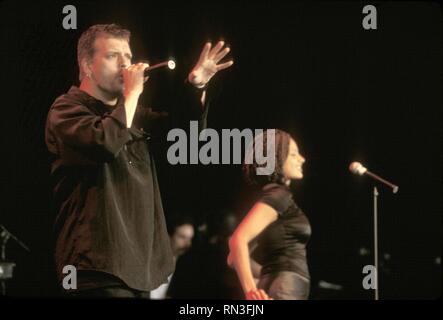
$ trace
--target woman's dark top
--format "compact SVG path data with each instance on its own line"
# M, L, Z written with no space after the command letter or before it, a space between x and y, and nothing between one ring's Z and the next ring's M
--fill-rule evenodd
M267 204L276 210L278 214L277 220L270 224L257 238L257 247L253 253L253 257L258 263L262 265L261 275L283 271L292 271L310 279L306 256L306 246L311 234L311 229L310 224L306 216L300 208L294 202L291 191L287 186L275 183L271 183L264 186L258 201Z

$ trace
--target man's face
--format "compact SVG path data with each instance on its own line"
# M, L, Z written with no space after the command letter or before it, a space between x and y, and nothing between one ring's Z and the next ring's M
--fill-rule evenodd
M131 65L132 54L128 42L124 39L101 37L96 38L94 43L95 51L92 61L89 65L91 72L91 78L92 80L98 88L112 95L119 96L123 91L123 85L122 68L125 68Z
M174 255L177 257L183 254L190 249L192 244L192 240L194 235L194 229L192 225L188 224L183 224L185 225L178 226L175 230L174 234L170 237L171 239L171 247Z

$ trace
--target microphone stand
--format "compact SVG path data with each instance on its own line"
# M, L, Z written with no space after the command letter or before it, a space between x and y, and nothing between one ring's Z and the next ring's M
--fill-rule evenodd
M373 225L374 233L374 250L375 276L375 300L379 300L379 271L378 248L378 197L379 193L375 185L373 188L373 211L374 227ZM375 174L369 171L358 162L352 162L349 168L351 172L360 175L366 174L375 180L380 182L386 185L391 188L394 194L398 192L399 187Z
M375 185L373 188L373 207L374 229L374 257L376 273L375 274L375 300L379 300L379 282L378 273L379 269L378 256L378 196L379 194L377 189Z
M373 188L373 207L374 229L374 260L376 272L375 279L376 284L375 291L375 300L379 300L379 271L378 238L378 198L379 194L376 185ZM390 183L385 180L380 178L384 182L391 186L394 194L398 192L399 187ZM372 173L370 174L374 176L379 177Z
M0 284L1 286L0 295L5 296L6 294L6 283L5 283L7 279L11 279L13 276L13 269L16 263L8 262L6 260L6 245L9 239L11 238L23 248L30 253L30 249L22 242L16 237L7 230L4 226L0 224L0 238L1 242L0 263Z

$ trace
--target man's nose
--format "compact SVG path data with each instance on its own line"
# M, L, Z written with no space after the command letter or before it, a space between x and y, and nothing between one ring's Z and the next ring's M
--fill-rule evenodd
M130 64L129 60L122 57L121 59L120 57L119 65L120 63L120 68L127 68Z

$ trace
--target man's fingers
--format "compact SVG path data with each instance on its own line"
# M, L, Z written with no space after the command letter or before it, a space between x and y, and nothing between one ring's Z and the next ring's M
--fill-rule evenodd
M222 59L229 53L230 49L229 47L228 47L224 49L216 55L213 59L215 63L217 63Z
M198 64L202 63L202 62L208 58L208 55L210 51L212 44L209 42L207 42L204 46L200 56Z
M145 63L137 63L136 66L139 70L140 69L144 70L149 67L149 64Z
M226 43L223 41L219 41L213 49L209 52L208 57L208 58L213 59L219 52L224 45Z
M227 68L233 65L234 64L234 60L233 62L232 60L227 62L216 66L217 71L219 71Z
M134 64L129 66L125 68L127 71L140 70L144 70L149 67L149 64L145 63L136 63L138 64Z

